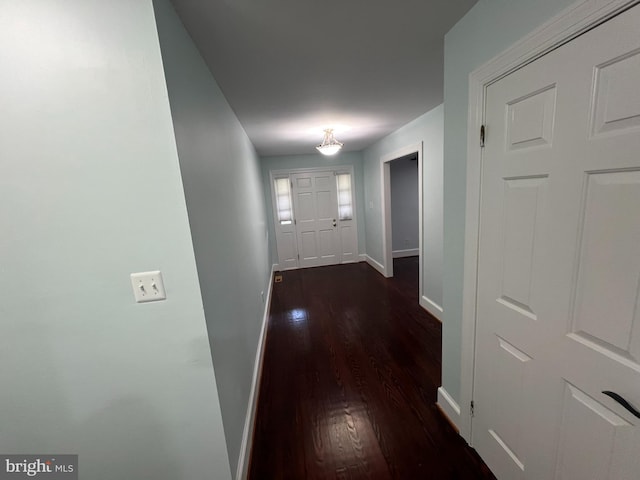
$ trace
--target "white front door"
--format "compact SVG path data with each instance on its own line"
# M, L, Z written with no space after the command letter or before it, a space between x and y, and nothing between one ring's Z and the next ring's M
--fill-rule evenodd
M305 267L322 266L340 263L341 259L337 233L338 219L337 189L335 172L331 171L320 172L298 173L291 176L297 237L299 261L299 267Z
M499 479L572 480L637 480L640 476L640 421L628 407L640 408L640 7L634 8L489 86L486 98L486 144L483 155L477 309L476 360L472 443Z

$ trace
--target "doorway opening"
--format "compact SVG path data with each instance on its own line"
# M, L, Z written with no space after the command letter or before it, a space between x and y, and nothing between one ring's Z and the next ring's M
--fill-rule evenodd
M391 208L392 252L393 259L419 256L419 200L418 196L419 184L417 153L413 153L390 162Z
M399 252L402 248L394 248L393 239L393 218L391 180L391 163L395 161L417 163L418 193L418 218L417 241L417 254L419 258L419 292L423 292L423 214L422 210L423 186L423 146L420 142L405 147L381 158L382 225L383 235L383 275L387 278L393 277L393 265L394 251ZM404 237L400 237L400 244L404 243Z

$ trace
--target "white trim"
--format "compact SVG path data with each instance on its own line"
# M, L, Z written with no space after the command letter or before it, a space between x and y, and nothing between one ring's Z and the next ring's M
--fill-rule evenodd
M282 272L287 271L300 269L299 268L298 266L292 267L280 268L279 264L275 264L276 267L278 267L276 271L277 272Z
M366 262L367 260L367 255L365 254L359 254L358 256L359 262Z
M382 233L382 255L383 275L388 278L393 276L392 245L391 205L390 169L389 161L399 157L394 156L388 160L384 160L387 156L381 159L381 193Z
M443 312L443 308L435 302L424 295L420 295L419 305L438 320L442 323Z
M469 404L473 397L475 353L476 305L479 230L479 220L481 200L481 191L482 151L479 144L479 131L484 119L485 92L488 85L529 63L639 2L639 0L579 0L500 54L471 73L469 77L469 103L467 133L467 170L465 238L462 329L461 344L461 389L460 400L463 405ZM471 445L472 423L470 413L464 411L460 417L460 434Z
M423 142L421 141L416 143L408 145L391 153L383 155L380 159L381 193L382 229L383 251L382 273L386 278L393 277L393 263L392 240L391 216L390 162L411 154L417 153L418 159L418 172L419 186L418 190L419 214L419 242L419 292L423 292L423 204Z
M392 250L392 256L394 259L397 258L403 258L407 257L418 256L419 254L419 248L416 248L412 249Z
M384 270L384 266L380 263L368 255L365 255L365 261L376 270L383 275L385 275Z
M449 421L459 429L461 415L461 411L460 407L444 388L445 387L440 386L437 391L437 404L445 414L448 417Z
M254 368L251 388L243 433L236 474L236 480L242 480L247 478L252 442L258 398L259 388L259 384L262 372L264 351L268 320L272 295L272 288L277 265L273 264L270 274L262 323L254 364Z
M334 171L338 173L353 173L354 167L353 165L338 165L334 166L326 165L328 166L320 167L294 168L288 169L280 169L270 170L270 174L277 176L284 175L303 173L310 173L319 172Z

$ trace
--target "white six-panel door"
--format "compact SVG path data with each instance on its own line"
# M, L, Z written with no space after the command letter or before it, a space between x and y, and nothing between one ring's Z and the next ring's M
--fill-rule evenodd
M337 226L338 216L336 176L333 171L300 173L291 176L293 187L292 191L295 215L299 260L299 265L301 268L335 264L341 262Z
M614 391L640 410L640 7L635 7L488 87L486 101L487 140L483 155L482 193L478 277L476 357L474 396L473 444L500 480L520 479L591 480L636 480L640 478L640 420L625 407L602 392Z

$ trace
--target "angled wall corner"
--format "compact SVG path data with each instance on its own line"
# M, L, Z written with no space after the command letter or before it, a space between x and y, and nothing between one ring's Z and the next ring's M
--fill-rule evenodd
M8 74L0 78L2 149L0 184L0 222L2 226L0 292L3 364L11 367L0 370L0 382L10 395L0 399L3 422L0 451L43 453L59 451L79 454L83 474L90 478L109 477L171 479L208 477L212 457L227 464L220 412L169 109L151 1L70 0L63 2L22 1L0 3L0 57ZM167 301L136 305L131 289L130 273L161 269L167 292Z
M179 18L168 0L155 0L154 4L171 111L201 292L222 415L230 471L235 473L246 449L247 438L246 425L250 424L256 379L254 375L262 343L264 319L271 269L270 251L260 164L253 146Z
M385 267L385 244L383 240L384 220L382 201L381 159L400 151L410 145L422 145L422 188L422 222L423 226L422 243L419 247L422 251L422 292L420 292L420 304L438 318L442 307L443 245L443 181L442 177L443 165L443 106L441 105L426 113L364 150L364 186L366 254L371 259L370 264Z

